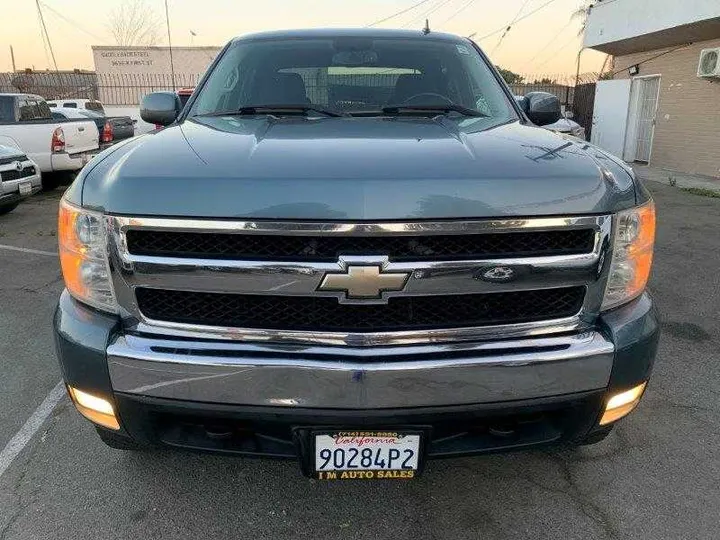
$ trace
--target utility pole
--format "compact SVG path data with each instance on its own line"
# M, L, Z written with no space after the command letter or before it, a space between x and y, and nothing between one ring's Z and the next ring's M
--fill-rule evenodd
M57 72L59 71L52 46L50 40L45 23L39 0L36 0L36 5L40 19L42 28L50 51L55 70Z
M166 0L165 1L166 23L168 36L169 52L170 58L171 76L173 91L176 91L174 68L173 57L171 39L170 25L168 5L168 1Z
M10 45L10 54L11 58L12 68L13 73L16 72L16 67L14 53L13 47L14 46Z

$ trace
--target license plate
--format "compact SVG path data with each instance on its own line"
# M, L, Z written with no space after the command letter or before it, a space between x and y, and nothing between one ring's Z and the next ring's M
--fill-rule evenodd
M422 434L417 432L377 431L337 431L332 433L315 433L315 469L316 477L323 480L366 479L407 479L415 477L420 463L421 441Z
M19 194L22 195L27 195L31 193L32 191L32 186L30 182L25 182L27 183L23 183L19 184Z

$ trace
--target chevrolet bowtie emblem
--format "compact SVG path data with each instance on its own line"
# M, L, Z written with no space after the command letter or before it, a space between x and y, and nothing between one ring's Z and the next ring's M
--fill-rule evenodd
M345 273L327 273L317 290L323 291L336 291L345 292L345 297L349 299L380 299L383 291L399 291L403 289L409 277L410 273L397 273L383 272L381 266L358 265L347 265Z

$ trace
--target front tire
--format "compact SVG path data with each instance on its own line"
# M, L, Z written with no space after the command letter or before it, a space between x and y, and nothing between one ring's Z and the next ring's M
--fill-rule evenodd
M114 449L126 451L133 451L137 452L149 450L149 447L136 442L128 437L122 436L112 431L100 427L96 427L97 432L101 440L108 446Z
M3 215L8 213L15 209L19 204L20 203L11 203L13 204L3 205L5 206L0 206L0 215Z
M42 175L42 190L46 192L55 190L60 184L60 178L57 173L46 173Z

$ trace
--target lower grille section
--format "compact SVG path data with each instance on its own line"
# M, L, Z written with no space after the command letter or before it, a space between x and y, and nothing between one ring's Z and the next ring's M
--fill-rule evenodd
M585 286L485 294L473 294L390 298L387 305L356 305L340 304L336 298L208 293L144 288L135 289L139 308L145 317L155 320L190 324L260 329L351 332L392 331L470 327L540 321L572 316L580 311L584 298Z

